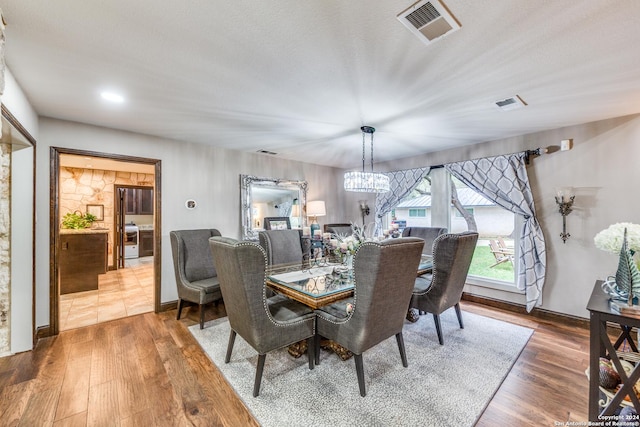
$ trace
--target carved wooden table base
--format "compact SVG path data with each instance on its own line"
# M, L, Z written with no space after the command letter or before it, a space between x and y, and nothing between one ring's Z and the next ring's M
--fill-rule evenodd
M333 351L343 362L349 359L354 355L351 351L347 349L333 341L324 339L320 343L320 347L323 349ZM288 347L288 351L291 356L295 358L298 358L305 354L307 350L307 341L303 340Z

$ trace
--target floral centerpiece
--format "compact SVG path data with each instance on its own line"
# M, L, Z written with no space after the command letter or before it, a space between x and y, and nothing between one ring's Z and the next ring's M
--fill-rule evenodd
M334 255L343 263L350 264L359 247L366 241L370 241L374 239L367 236L366 231L367 227L360 227L352 223L351 226L352 230L352 234L348 235L336 234L332 234L332 241L334 241L333 250Z

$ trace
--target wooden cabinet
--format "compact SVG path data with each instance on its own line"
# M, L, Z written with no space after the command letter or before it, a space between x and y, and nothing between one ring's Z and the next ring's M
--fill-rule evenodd
M589 420L596 425L602 425L604 419L615 414L621 406L631 406L640 414L640 402L635 393L635 386L640 378L640 354L636 341L637 335L634 329L640 328L640 318L630 315L623 314L616 309L616 305L602 289L602 281L597 281L592 292L587 308L590 313L590 342L589 381ZM620 390L608 390L600 387L600 360L601 356L611 361L619 372L625 371L625 375L620 375L622 379L622 386ZM621 360L634 360L636 364L630 368L629 373L625 370ZM619 329L618 337L614 340L612 335L614 328ZM621 351L620 347L626 343L630 351ZM624 399L625 395L630 395L630 402Z
M154 211L153 200L153 189L137 189L137 194L136 194L138 205L138 215L153 215Z
M98 289L98 275L106 273L108 266L108 253L107 242L108 232L84 232L80 231L60 232L60 246L58 267L59 271L60 294L65 294Z
M154 248L154 230L140 230L139 233L140 242L139 243L139 257L149 256L153 256Z
M129 188L125 188L124 192L125 192L124 202L125 204L125 214L130 215L137 214L137 206L135 194L136 189Z
M125 188L125 214L130 215L153 215L154 211L153 194L153 188Z

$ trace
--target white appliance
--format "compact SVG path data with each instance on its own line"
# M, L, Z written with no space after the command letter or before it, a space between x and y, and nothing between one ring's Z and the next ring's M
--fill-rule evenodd
M124 259L139 258L139 230L138 226L129 224L124 226Z

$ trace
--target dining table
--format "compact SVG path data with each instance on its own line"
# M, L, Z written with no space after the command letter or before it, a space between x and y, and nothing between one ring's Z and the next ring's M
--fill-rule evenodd
M317 309L321 307L353 296L355 288L354 271L342 263L332 262L329 258L311 261L305 259L302 263L282 264L269 266L266 273L266 285L276 292L301 303L313 309ZM352 356L351 352L328 340L324 340L320 343L322 347L333 351L344 360ZM432 257L428 255L422 255L417 271L417 276L431 272L433 264ZM295 357L300 357L307 349L306 341L302 341L289 347L289 353Z
M273 290L310 307L315 309L352 296L355 286L353 270L343 264L329 261L317 262L309 262L305 260L301 263L284 264L269 266L267 270L266 285ZM428 255L422 255L416 274L419 276L430 272L433 266L432 257Z

